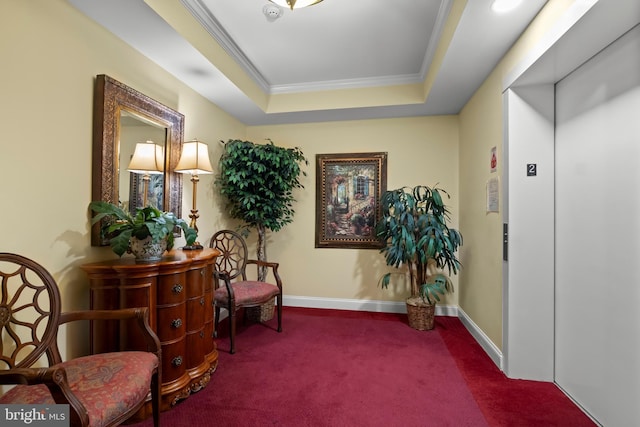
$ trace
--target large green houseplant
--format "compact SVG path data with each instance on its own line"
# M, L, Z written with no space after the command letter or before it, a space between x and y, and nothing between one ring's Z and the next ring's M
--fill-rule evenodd
M92 225L104 219L101 229L102 236L109 239L109 243L114 253L120 256L131 250L131 240L147 241L151 244L162 244L163 248L160 253L172 249L174 242L174 231L176 227L183 230L187 245L193 244L197 237L197 231L189 226L185 220L178 218L171 212L163 212L152 206L137 209L136 214L132 215L118 206L111 203L100 201L90 202L89 208L96 214L92 219ZM150 257L150 259L158 259L159 255Z
M384 192L381 201L382 218L376 225L376 235L383 245L381 252L385 255L386 264L397 269L407 269L402 272L409 275L411 293L406 302L411 327L422 330L433 329L434 304L439 301L441 296L454 290L449 276L458 272L461 266L456 254L458 248L462 243L462 235L458 230L449 227L450 218L448 208L443 202L443 195L449 198L449 194L441 188L420 185L412 188L404 187ZM381 284L384 289L389 286L392 276L399 272L387 272L381 279Z
M297 188L304 188L299 179L301 174L307 176L301 168L301 164L309 164L300 148L285 148L277 146L270 140L265 144L256 144L250 141L236 140L228 140L219 162L219 174L215 181L222 195L227 200L227 211L232 218L243 220L245 228L256 228L258 237L257 260L266 261L266 230L277 232L284 226L292 222L295 211L292 206L295 201L293 190ZM259 280L264 280L265 272L263 269L259 274Z

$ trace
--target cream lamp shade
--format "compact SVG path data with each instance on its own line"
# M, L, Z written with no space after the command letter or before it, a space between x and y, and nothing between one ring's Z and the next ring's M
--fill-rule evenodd
M163 162L164 164L164 157L163 148L152 141L147 141L144 143L137 143L134 150L134 153L127 169L129 172L148 174L162 174L164 171Z
M323 0L270 0L271 2L283 7L290 8L291 10L298 9L310 6L321 2Z
M214 172L209 158L208 145L195 139L194 140L183 143L181 157L175 169L175 172L184 173L189 173L193 175L204 174L210 174Z
M162 174L164 171L164 157L163 148L149 140L144 143L137 143L135 147L134 152L128 167L128 171L135 173L143 174L143 192L142 207L147 207L148 197L150 174Z
M197 224L197 220L199 216L197 208L197 184L199 180L198 174L210 174L214 172L209 158L208 146L204 143L195 139L182 144L182 149L181 156L175 169L175 172L182 173L190 173L193 186L193 200L190 218L190 227L198 231ZM191 245L182 247L183 250L196 250L201 249L204 247L197 241Z

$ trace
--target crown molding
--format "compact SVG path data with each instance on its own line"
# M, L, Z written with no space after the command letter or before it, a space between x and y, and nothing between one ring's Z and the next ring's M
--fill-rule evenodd
M221 46L230 56L236 60L245 71L259 86L265 93L270 93L270 85L264 77L229 35L216 18L203 5L200 0L180 0L185 7L205 29Z
M422 83L425 79L440 39L440 35L454 0L442 0L430 42L419 73L408 75L397 75L369 78L320 81L279 85L271 85L238 45L234 41L220 23L203 4L201 0L180 0L184 6L205 29L260 87L266 94L284 94L351 89L371 87L391 86Z

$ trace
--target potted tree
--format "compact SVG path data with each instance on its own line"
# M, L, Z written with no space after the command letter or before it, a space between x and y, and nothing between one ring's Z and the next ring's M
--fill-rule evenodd
M376 225L376 236L384 246L379 251L385 255L386 264L397 269L407 269L400 274L409 274L411 293L406 302L410 327L420 330L433 329L434 321L435 305L445 293L453 291L453 285L450 279L451 274L457 274L461 266L456 254L458 248L462 243L462 236L459 231L448 226L450 220L449 211L442 199L443 195L450 199L449 194L441 188L419 185L413 188L404 187L384 192L381 201L382 218ZM387 289L393 276L399 272L387 272L380 280L382 287Z
M267 144L256 144L250 141L236 140L229 140L224 144L225 148L219 162L219 175L214 180L227 204L227 211L232 218L243 220L244 226L245 237L251 227L257 229L257 251L256 258L261 261L267 261L266 248L266 230L277 232L284 226L292 222L295 211L292 206L294 201L293 189L305 187L298 181L301 174L306 176L306 172L301 170L301 164L309 165L300 148L285 148L277 146L269 138ZM258 273L258 280L265 281L266 269L261 268ZM269 313L261 316L262 320L270 317ZM273 313L268 307L266 311Z
M90 202L89 208L97 214L92 219L92 225L104 219L105 220L101 228L101 235L108 238L113 252L120 256L127 252L133 253L137 260L144 261L152 261L160 259L165 250L170 250L174 243L174 231L177 226L183 230L187 245L193 244L197 237L197 231L189 226L185 220L178 218L171 212L163 212L152 206L137 209L135 215L130 214L118 206L111 203L100 201Z

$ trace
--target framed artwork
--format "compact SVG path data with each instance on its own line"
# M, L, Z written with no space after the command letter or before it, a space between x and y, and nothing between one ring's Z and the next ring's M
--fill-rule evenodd
M316 217L315 248L338 248L377 249L382 247L375 235L375 225L381 216L380 205L382 194L386 191L387 167L387 152L378 152L374 153L326 154L316 154Z
M147 197L147 204L155 207L162 211L164 210L163 204L164 196L164 174L149 174L150 178ZM133 215L135 215L137 209L143 207L143 190L144 192L143 174L130 172L129 212Z

